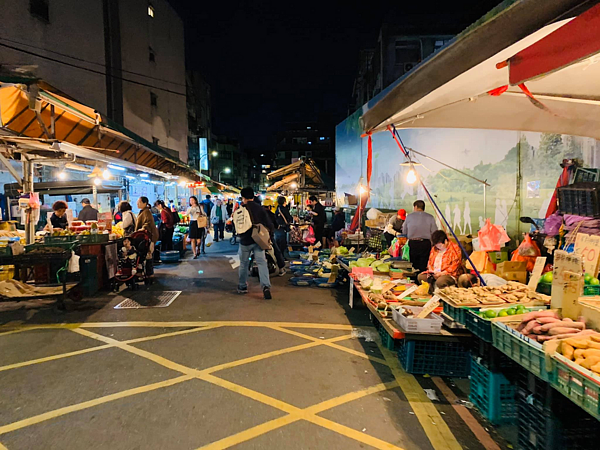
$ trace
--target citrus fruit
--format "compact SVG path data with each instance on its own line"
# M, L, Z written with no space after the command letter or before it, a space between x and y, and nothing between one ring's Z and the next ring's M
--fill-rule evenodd
M584 276L585 284L590 284L590 280L591 281L593 277L588 273L587 272Z
M518 311L514 308L509 308L507 311L507 315L515 315L517 312Z
M488 318L493 318L497 317L497 313L493 310L489 310L485 311L485 317Z
M545 283L552 283L553 279L553 274L550 270L550 272L546 272L542 277L542 281Z
M597 286L595 285L600 285L600 280L597 278L592 278L590 281L590 285Z
M503 310L498 313L498 317L505 317L509 315L507 311L508 310Z

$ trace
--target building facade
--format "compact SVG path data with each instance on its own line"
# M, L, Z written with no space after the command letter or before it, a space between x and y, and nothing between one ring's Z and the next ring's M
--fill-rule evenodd
M212 148L211 133L212 123L211 90L210 85L198 71L186 71L187 102L188 126L188 164L194 168L208 174L210 156L209 149Z
M299 123L287 123L285 131L278 133L275 154L273 170L287 165L297 161L302 157L311 158L316 162L320 170L326 174L333 175L335 170L335 151L333 133L325 126L321 126L317 123L313 122L301 122Z
M376 46L372 49L361 50L359 54L359 64L357 76L354 83L352 100L349 110L349 114L355 111L383 90L400 77L409 72L418 64L448 43L454 36L446 34L421 34L417 32L411 33L405 25L389 24L384 24L380 30Z
M4 0L2 6L3 25L0 35L0 69L3 74L30 74L48 83L63 93L93 108L147 140L162 147L183 161L188 159L185 61L184 52L184 29L182 20L165 0Z

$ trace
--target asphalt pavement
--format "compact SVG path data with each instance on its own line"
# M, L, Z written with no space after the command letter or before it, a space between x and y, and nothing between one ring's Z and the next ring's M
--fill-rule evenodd
M366 309L349 309L347 285L334 290L289 286L288 276L272 278L273 300L264 300L257 279L251 278L248 295L237 295L236 247L225 241L214 244L205 255L194 261L189 253L179 264L157 266L157 283L134 292L104 293L83 302L69 302L65 312L46 302L0 303L0 449L194 449L198 448L275 449L494 449L504 447L494 442L465 402L464 382L410 376L401 369L394 353L382 348ZM123 300L154 298L167 291L180 291L174 301L166 308L115 309ZM430 400L424 389L436 391L438 400ZM356 339L357 330L372 338Z

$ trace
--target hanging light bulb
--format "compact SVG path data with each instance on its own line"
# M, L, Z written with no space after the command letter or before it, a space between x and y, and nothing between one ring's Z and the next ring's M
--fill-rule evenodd
M104 179L108 180L111 176L111 174L109 170L107 169L103 171L102 175Z
M66 172L63 170L58 173L58 178L61 180L65 180L67 176Z
M366 193L367 191L367 189L361 184L359 187L359 192L361 195Z
M101 178L98 178L98 177L94 179L94 184L97 186L101 184L102 182Z
M411 168L407 174L406 179L407 183L412 185L413 184L417 181L417 176L415 170Z

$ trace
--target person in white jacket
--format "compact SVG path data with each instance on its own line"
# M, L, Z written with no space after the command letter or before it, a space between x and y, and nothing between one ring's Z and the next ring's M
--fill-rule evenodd
M211 214L211 222L214 228L214 241L217 242L224 239L224 231L225 223L228 219L227 211L225 206L221 200L217 200L215 205L212 209Z

